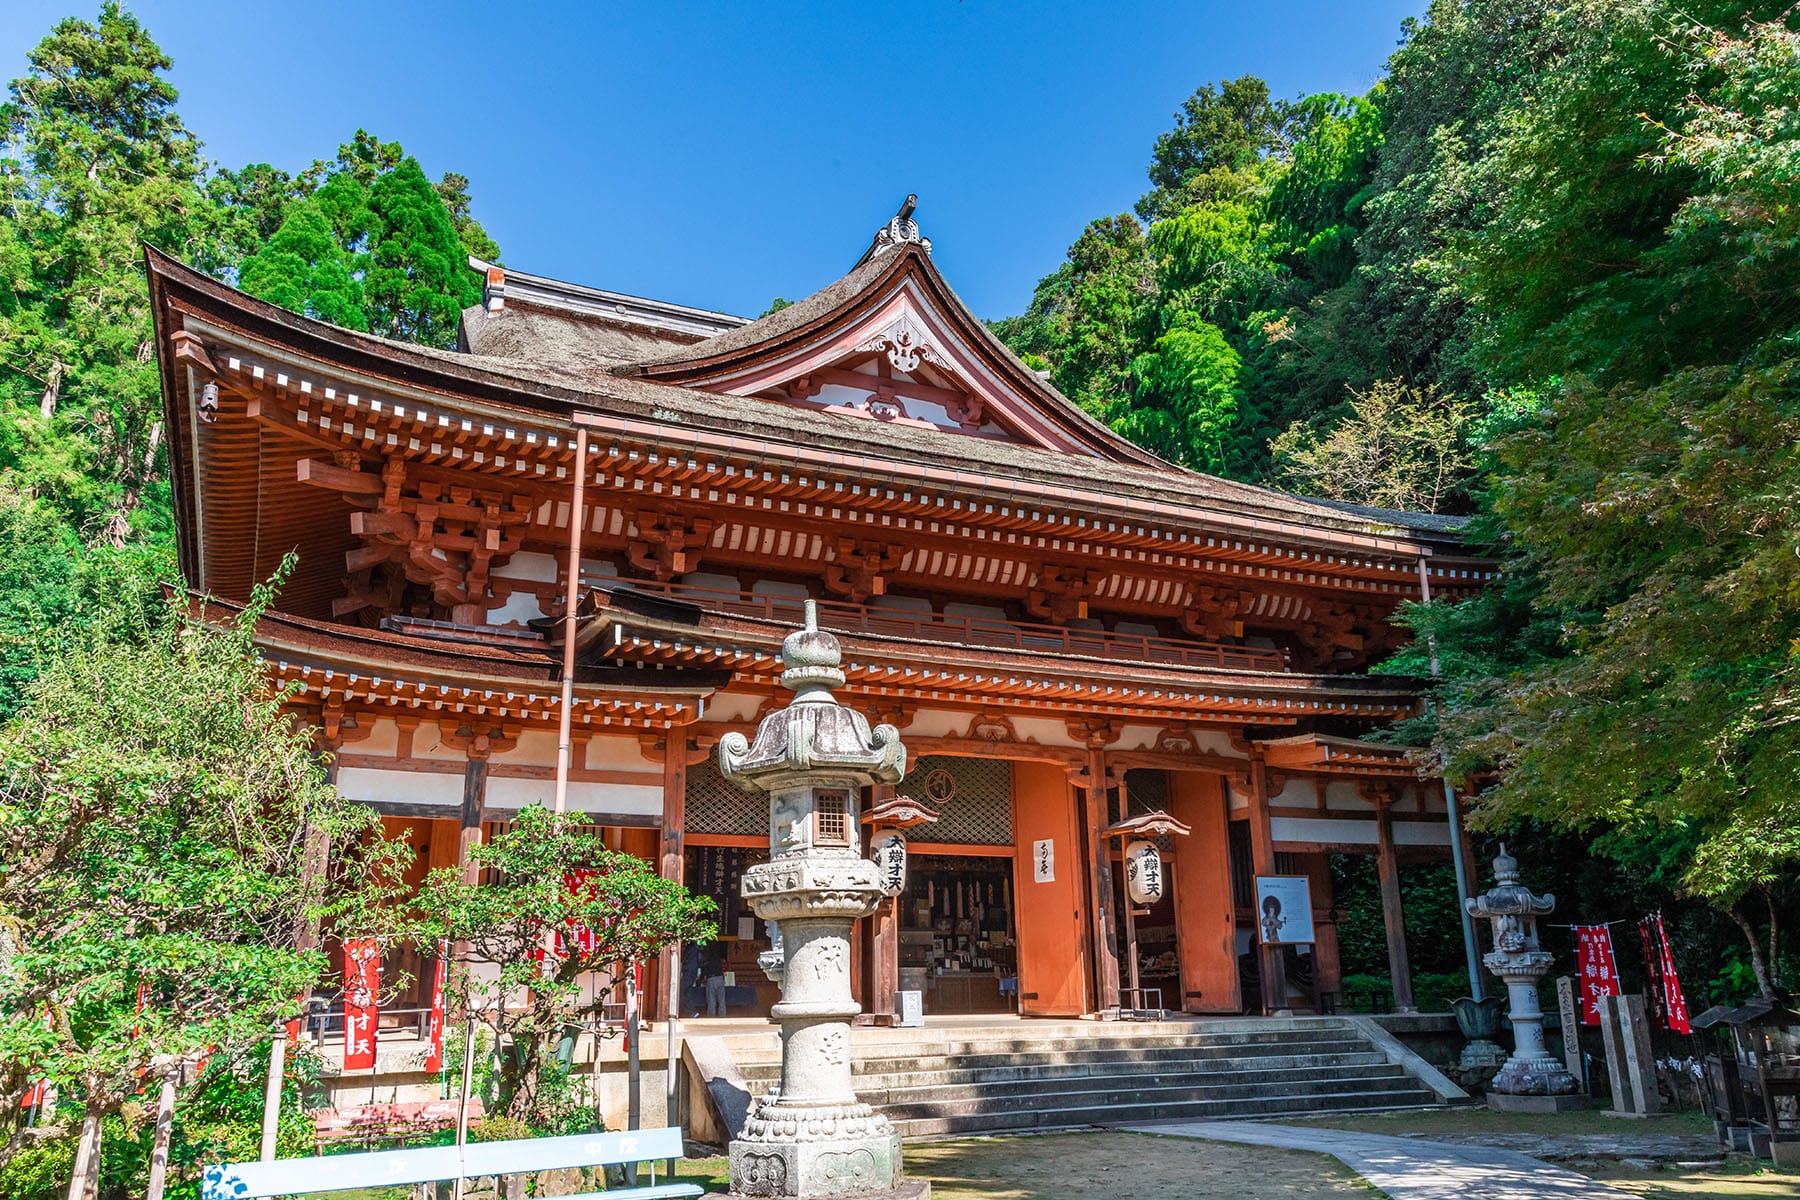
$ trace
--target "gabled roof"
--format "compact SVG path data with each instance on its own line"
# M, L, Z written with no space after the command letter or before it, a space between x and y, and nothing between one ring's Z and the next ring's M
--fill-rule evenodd
M914 240L886 244L872 251L852 271L803 300L743 326L626 369L622 373L708 391L745 395L760 393L841 361L848 353L877 347L891 350L902 329L933 364L960 381L1014 441L1067 454L1119 463L1167 468L1163 460L1123 438L1068 399L1023 364L954 293L932 261L927 243Z

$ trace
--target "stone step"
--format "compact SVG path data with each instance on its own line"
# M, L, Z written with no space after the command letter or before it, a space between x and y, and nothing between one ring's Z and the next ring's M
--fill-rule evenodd
M893 1069L906 1069L906 1065L944 1059L974 1065L1013 1063L1051 1064L1086 1060L1120 1061L1171 1058L1231 1057L1263 1053L1333 1053L1367 1049L1368 1041L1351 1031L1332 1031L1322 1036L1245 1039L1202 1038L1120 1042L1113 1039L1055 1039L1047 1041L956 1043L947 1047L852 1044L852 1057L857 1064L893 1064ZM773 1044L753 1050L740 1050L735 1054L740 1066L779 1064L779 1045Z
M1326 1052L1208 1057L1188 1054L1062 1056L985 1056L979 1060L946 1058L858 1062L852 1070L858 1087L881 1086L895 1078L948 1084L971 1081L1034 1077L1067 1077L1104 1074L1133 1076L1147 1072L1226 1073L1242 1070L1306 1067L1322 1072L1388 1063L1385 1055L1368 1049L1366 1043L1344 1043L1342 1048ZM754 1082L771 1082L779 1077L779 1063L761 1063L741 1066L743 1077Z
M927 1027L909 1030L861 1028L852 1032L852 1052L856 1057L935 1054L1014 1053L1048 1049L1069 1050L1182 1045L1306 1043L1328 1038L1361 1038L1356 1028L1340 1018L1242 1019L1236 1021L1151 1023L1146 1025L1099 1023L1040 1025L1025 1023L1018 1029L970 1031ZM722 1041L740 1061L779 1053L779 1040L773 1028L765 1032L727 1035Z
M1169 1090L1202 1089L1223 1092L1233 1090L1249 1096L1319 1085L1340 1089L1354 1083L1375 1086L1386 1083L1412 1083L1401 1069L1384 1064L1339 1068L1324 1073L1312 1068L1248 1069L1224 1073L1158 1073L1138 1075L1097 1074L1074 1076L1031 1076L946 1083L912 1079L872 1086L859 1083L856 1091L862 1101L882 1107L920 1102L931 1103L994 1098L1078 1096L1096 1090L1149 1095Z
M1294 1102L1323 1096L1380 1095L1403 1091L1413 1100L1430 1094L1399 1072L1383 1078L1359 1081L1362 1086L1349 1086L1345 1080L1326 1078L1287 1080L1276 1089L1253 1081L1206 1084L1183 1081L1157 1086L1092 1086L1044 1092L1021 1092L1007 1087L942 1098L917 1094L915 1098L878 1105L891 1120L1054 1109L1060 1112L1084 1110L1104 1111L1122 1107L1163 1110L1195 1103L1234 1104L1240 1113L1247 1102L1260 1106L1266 1101Z
M1043 1108L946 1116L924 1116L894 1120L895 1129L906 1139L985 1134L1032 1132L1100 1126L1166 1122L1194 1119L1241 1119L1247 1117L1322 1115L1351 1111L1360 1112L1409 1111L1439 1107L1422 1088L1262 1098L1253 1107L1236 1100L1209 1100L1175 1104L1115 1105L1098 1108Z

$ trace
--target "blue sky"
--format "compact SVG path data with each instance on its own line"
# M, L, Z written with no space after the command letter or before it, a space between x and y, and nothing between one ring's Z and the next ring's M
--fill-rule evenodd
M1089 219L1129 209L1143 190L1151 143L1199 83L1255 72L1279 94L1364 90L1378 78L1405 16L1422 12L1425 0L1160 4L914 0L913 4L685 3L432 3L137 0L130 5L173 58L183 117L220 163L270 162L293 171L332 151L360 125L408 147L432 177L451 169L469 176L477 214L517 268L636 294L756 316L776 294L796 299L843 273L909 190L920 194L919 221L953 287L984 318L1017 313ZM95 15L99 0L8 0L0 6L0 59L6 80L21 74L28 49L64 14Z

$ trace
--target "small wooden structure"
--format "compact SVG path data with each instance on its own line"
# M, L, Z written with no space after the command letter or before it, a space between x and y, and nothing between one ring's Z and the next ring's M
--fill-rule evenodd
M1800 1165L1800 1013L1759 998L1736 1008L1715 1005L1692 1020L1696 1032L1711 1031L1715 1045L1704 1058L1704 1078L1717 1131L1722 1142L1770 1159L1782 1166Z

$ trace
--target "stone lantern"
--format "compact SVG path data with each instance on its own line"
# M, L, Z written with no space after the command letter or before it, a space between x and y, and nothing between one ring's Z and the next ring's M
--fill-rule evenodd
M1584 1105L1586 1099L1577 1095L1581 1086L1561 1061L1547 1052L1542 1026L1543 1016L1537 993L1538 982L1553 963L1553 955L1540 947L1536 920L1554 910L1554 895L1537 896L1519 882L1518 865L1503 846L1494 861L1495 885L1486 894L1466 900L1467 909L1473 916L1488 918L1492 923L1494 948L1482 961L1508 988L1515 1047L1489 1085L1489 1106L1512 1111L1551 1111Z
M736 732L725 735L718 746L723 777L769 798L771 859L746 870L741 891L755 914L781 929L781 1001L770 1011L782 1034L780 1084L752 1104L741 1135L729 1144L731 1192L747 1196L813 1198L896 1193L924 1195L929 1185L902 1179L899 1135L885 1117L857 1099L852 1084L849 1023L860 1011L850 991L850 952L853 923L874 911L884 895L880 870L860 855L859 798L863 786L898 783L905 771L905 751L893 726L870 727L865 717L838 703L831 693L845 682L837 639L817 627L815 605L806 602L806 627L785 638L781 683L795 693L789 705L763 719L752 742Z

